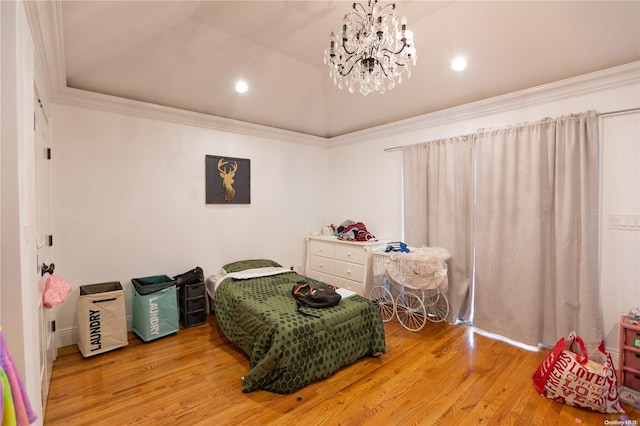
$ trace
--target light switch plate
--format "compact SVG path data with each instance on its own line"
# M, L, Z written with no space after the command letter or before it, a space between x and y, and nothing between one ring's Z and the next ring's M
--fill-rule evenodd
M609 215L609 229L628 230L635 230L640 231L640 215Z

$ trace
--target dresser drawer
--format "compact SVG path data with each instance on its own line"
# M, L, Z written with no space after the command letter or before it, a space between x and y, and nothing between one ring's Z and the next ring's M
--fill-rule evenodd
M206 311L200 310L201 311L189 312L185 312L181 313L180 318L183 325L186 328L206 323Z
M640 391L640 373L636 373L626 372L624 376L624 381L623 386L636 390Z
M364 293L364 286L362 283L342 278L335 275L331 275L312 270L308 275L311 278L325 283L337 287L347 289L353 291L362 296Z
M318 281L331 285L338 287L339 286L337 280L339 279L335 275L325 274L321 272L312 270L307 276Z
M629 347L633 347L640 348L640 331L628 328L625 331L624 345Z
M335 274L340 277L351 280L356 281L362 282L364 278L364 266L360 264L357 264L339 261L335 261Z
M640 353L632 351L633 350L624 350L624 366L635 370L640 371Z
M335 259L339 260L361 264L364 264L366 261L366 253L363 247L342 245L337 245L335 248Z
M204 285L204 281L200 283L192 284L185 284L180 287L178 293L183 297L188 299L190 298L199 297L204 295L205 286Z
M337 287L347 289L353 291L362 296L364 293L364 285L363 283L345 279L340 277L335 276L333 279L331 284Z
M330 242L318 241L311 241L309 246L309 250L311 255L333 258L335 257L335 245Z
M187 313L205 309L205 300L204 296L194 298L190 299L186 299L182 297L179 297L179 305L181 312Z
M310 264L310 269L313 271L317 271L328 274L335 274L335 260L315 255L311 255L309 258Z

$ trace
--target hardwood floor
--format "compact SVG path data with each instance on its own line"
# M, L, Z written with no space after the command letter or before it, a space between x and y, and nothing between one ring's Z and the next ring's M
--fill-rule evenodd
M419 332L408 332L394 320L386 324L387 353L377 358L365 357L324 380L316 382L288 396L262 391L245 394L240 391L240 378L248 369L248 358L227 340L219 329L214 315L209 315L207 324L180 330L177 334L146 343L131 333L127 347L85 359L75 346L61 348L54 365L44 425L295 425L477 425L569 425L640 424L640 411L624 404L629 422L621 423L619 414L600 414L560 404L538 395L533 387L531 376L544 356L544 352L530 352L478 334L466 325L428 324Z

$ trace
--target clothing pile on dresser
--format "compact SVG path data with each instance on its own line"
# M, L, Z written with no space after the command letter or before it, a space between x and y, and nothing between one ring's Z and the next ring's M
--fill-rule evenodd
M338 239L352 241L369 241L375 239L376 237L368 231L365 225L361 222L356 222L352 220L346 220L336 229L336 235Z

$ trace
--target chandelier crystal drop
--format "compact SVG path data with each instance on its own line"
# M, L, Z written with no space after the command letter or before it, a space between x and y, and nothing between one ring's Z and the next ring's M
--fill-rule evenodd
M334 83L341 89L346 87L350 93L354 93L357 87L364 96L372 92L384 93L386 89L390 90L402 82L403 74L406 70L408 79L411 75L411 65L415 65L417 57L413 41L413 33L406 28L406 18L402 18L400 22L395 12L395 3L389 3L383 6L378 4L378 0L369 0L366 7L360 3L353 3L352 10L344 16L342 30L337 37L332 31L330 38L330 47L324 51L324 63L329 65L329 74Z

